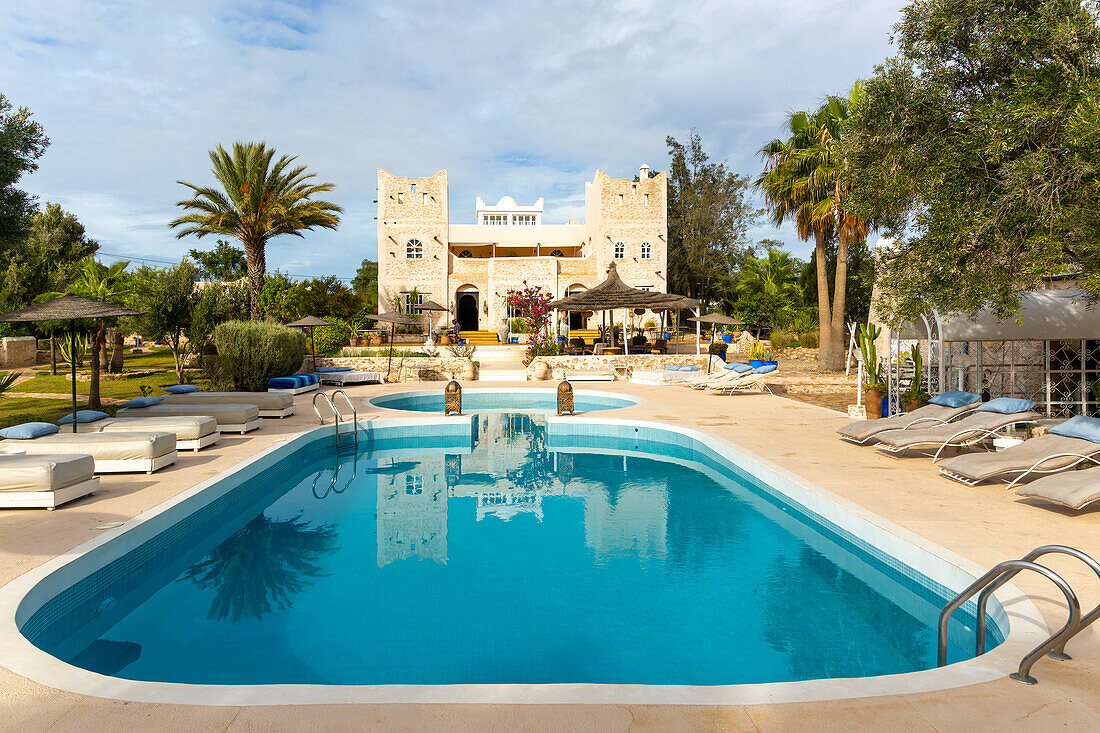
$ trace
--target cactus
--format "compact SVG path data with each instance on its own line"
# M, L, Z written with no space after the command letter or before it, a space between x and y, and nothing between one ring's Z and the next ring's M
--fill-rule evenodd
M859 345L866 374L865 385L867 389L882 389L885 385L885 381L877 353L875 341L881 333L882 328L868 322L867 324L860 324L859 333Z

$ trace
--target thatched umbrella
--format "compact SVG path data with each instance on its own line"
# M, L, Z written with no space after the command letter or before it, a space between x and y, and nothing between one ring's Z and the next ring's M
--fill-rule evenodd
M333 326L334 324L323 319L313 316L308 316L288 324L287 327L307 329L309 332L314 371L316 371L316 354L314 338L314 328L320 326Z
M427 312L436 312L447 311L450 309L431 300L427 300L414 307L422 313ZM429 316L428 331L428 337L431 341L431 322Z
M399 312L390 312L365 316L368 318L377 321L391 324L391 333L389 355L387 366L387 380L390 375L392 364L393 346L395 330L396 325L410 325L414 326L418 325L417 321Z
M6 313L0 315L0 322L33 322L57 320L69 320L71 348L70 356L72 414L73 418L72 429L75 434L77 428L76 415L77 409L76 348L76 321L83 319L97 319L113 317L143 315L143 311L107 301L103 301L72 294L68 294L52 300Z
M636 308L656 309L667 308L698 307L698 301L675 294L643 290L631 287L622 281L617 272L616 264L612 261L608 268L608 276L606 280L590 289L578 292L550 303L549 308L557 310L572 311L613 311L617 309L632 310ZM628 338L623 340L628 354L630 349L626 345Z

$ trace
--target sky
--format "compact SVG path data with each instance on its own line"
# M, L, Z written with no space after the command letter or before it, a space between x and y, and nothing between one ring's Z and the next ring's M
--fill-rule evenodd
M350 279L363 258L376 259L376 168L415 178L448 169L451 223L473 223L475 196L492 203L507 193L523 205L545 196L544 224L583 220L583 187L599 167L615 177L632 177L643 162L660 171L668 168L667 135L683 140L695 129L709 155L752 177L760 171L759 147L781 133L787 112L816 105L826 94L842 93L894 52L889 37L903 3L890 0L573 1L375 2L312 0L102 0L8 0L0 5L0 90L15 107L28 106L52 141L36 172L23 178L21 187L78 215L107 262L120 257L156 264L178 261L192 247L214 247L213 237L177 239L169 226L186 191L176 181L213 184L208 153L216 144L264 140L336 186L327 198L345 208L338 230L277 238L268 244L268 265L300 278L332 274ZM763 220L750 233L753 241L779 239L799 257L810 251L787 227L779 231Z

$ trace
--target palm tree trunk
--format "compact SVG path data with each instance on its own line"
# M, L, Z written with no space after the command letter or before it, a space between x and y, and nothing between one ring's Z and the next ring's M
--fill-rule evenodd
M264 319L264 314L260 298L264 283L266 266L264 245L243 242L245 250L251 293L250 313L252 321L260 321Z
M844 337L846 313L846 291L848 248L848 235L841 229L838 238L838 244L833 301L830 328L830 336L832 347L825 367L832 371L840 371L844 366L845 351L843 346L846 342Z
M826 240L823 232L815 230L815 257L819 316L819 351L818 362L820 366L826 369L830 369L833 345L832 330L832 320L830 308L826 250Z
M96 411L102 407L100 399L100 355L102 348L101 336L103 328L102 324L97 324L96 328L91 335L90 342L90 372L88 408Z
M55 339L55 333L51 330L49 342L50 346L50 372L51 376L57 376L57 357Z
M113 329L113 341L109 372L115 374L122 373L124 362L124 337L122 331L118 328Z

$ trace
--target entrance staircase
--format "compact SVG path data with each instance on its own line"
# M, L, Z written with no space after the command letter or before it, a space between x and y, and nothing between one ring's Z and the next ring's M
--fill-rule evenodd
M569 338L583 338L586 345L591 345L600 338L599 329L571 329L569 333Z
M479 330L477 331L461 331L458 336L467 343L480 346L487 345L495 345L499 343L499 339L496 333L485 330Z

